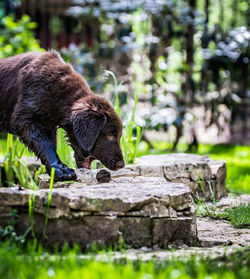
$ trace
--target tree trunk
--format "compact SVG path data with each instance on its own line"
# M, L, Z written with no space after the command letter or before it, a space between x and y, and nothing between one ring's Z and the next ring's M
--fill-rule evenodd
M186 38L186 60L187 68L185 73L184 74L184 80L182 84L182 91L184 95L185 102L188 104L192 104L193 102L195 90L194 86L193 73L194 53L194 38L195 28L194 21L195 19L194 12L196 5L196 0L189 0L189 11L190 21L187 27Z

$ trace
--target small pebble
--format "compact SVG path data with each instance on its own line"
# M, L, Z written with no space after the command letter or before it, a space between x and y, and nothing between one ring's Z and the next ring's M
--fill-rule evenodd
M110 181L111 180L111 176L110 172L109 172L106 170L103 169L99 171L96 175L96 179L98 182L99 183L105 183Z

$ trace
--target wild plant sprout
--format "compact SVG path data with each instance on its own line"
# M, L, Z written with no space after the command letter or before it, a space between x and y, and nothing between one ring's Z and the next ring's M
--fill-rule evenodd
M55 168L52 168L51 171L50 180L50 184L48 196L46 205L45 220L43 234L44 237L46 237L46 232L48 220L48 217L50 206L51 201L52 197L52 191L54 182L55 172Z
M57 131L57 151L60 158L63 162L71 168L75 168L76 166L75 159L74 161L73 151L71 147L69 145L66 138L66 133L63 129L59 128Z
M4 169L7 183L10 184L14 184L14 172L12 167L14 164L14 154L15 156L14 150L13 139L13 135L9 134L7 136L7 150L6 154L4 158Z
M45 166L41 165L37 171L35 172L34 177L31 173L27 164L21 159L27 147L22 146L20 152L18 152L18 140L14 140L13 135L9 134L7 136L7 152L4 158L4 169L6 180L5 182L10 186L16 185L16 181L18 181L18 184L24 188L32 189L34 190L38 189L38 175L45 173ZM1 183L4 183L2 180Z
M135 113L139 97L139 93L140 89L139 84L136 84L135 96L133 102L132 107L132 111L128 99L126 105L126 114L123 120L124 129L123 130L123 134L121 140L121 146L126 164L133 163L136 157L137 152L139 144L141 137L141 127L135 123ZM119 86L123 83L118 83L117 79L114 73L110 71L106 70L105 73L111 76L113 80L114 84L115 98L115 103L114 107L118 115L122 118L121 108L119 98Z
M35 238L34 223L34 217L35 201L35 196L34 191L32 195L29 195L29 201L28 203L29 207L28 205L29 215L30 225L33 238L34 236Z
M204 197L206 193L205 190L205 186L204 181L203 168L199 169L201 170L201 177L195 170L191 171L194 172L198 179L200 187L201 187L202 192L204 195ZM198 197L196 200L197 204L201 206L202 206L202 207L207 214L208 215L210 216L210 211L207 205L204 201L199 195L200 194L196 193ZM214 193L212 192L211 192L213 197L214 197ZM212 190L211 186L210 189L211 190Z

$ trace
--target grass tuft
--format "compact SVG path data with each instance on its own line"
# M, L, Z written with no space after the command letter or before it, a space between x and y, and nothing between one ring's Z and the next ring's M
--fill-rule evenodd
M250 204L246 205L242 205L238 207L234 207L234 208L228 210L227 213L228 217L230 221L235 227L240 228L246 228L246 227L250 228Z

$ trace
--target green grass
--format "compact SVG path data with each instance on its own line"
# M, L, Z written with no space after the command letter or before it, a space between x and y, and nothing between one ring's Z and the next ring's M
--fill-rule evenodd
M202 202L197 204L197 216L200 217L208 217L212 219L222 220L226 220L230 222L234 227L239 228L250 228L250 204L246 205L239 205L241 206L231 208L224 211L218 211L215 206L209 207L205 204L207 203Z
M156 261L152 260L146 263L139 261L133 262L124 260L113 262L109 260L104 262L96 261L92 258L86 259L82 259L78 257L79 249L66 249L61 252L54 254L44 251L41 247L37 249L37 247L31 243L24 250L17 245L11 245L11 243L5 242L0 245L0 278L10 279L14 278L18 279L25 278L74 278L82 278L86 279L91 278L123 279L134 278L146 279L157 278L161 279L170 278L186 279L205 278L225 278L230 279L239 278L243 279L248 278L250 270L250 250L243 250L234 255L213 260L207 259L199 260L194 257L188 259L184 262L177 259Z
M6 139L0 138L0 156L5 156L7 151L7 143ZM17 148L17 150L22 150L24 146L21 142L17 141L15 141L15 144ZM27 157L34 156L34 155L31 151L30 153L26 147L23 155L24 156L29 156Z
M228 217L231 223L236 227L240 228L249 227L250 229L250 204L246 205L244 205L230 209L227 211Z
M214 145L208 145L200 144L197 154L204 155L209 155L213 159L226 161L227 167L227 188L230 192L250 194L250 146L224 145L226 144ZM150 150L145 142L141 142L139 146L138 156L146 155L151 154L161 154L166 153L166 150L172 146L165 142L153 142L154 150ZM187 148L187 144L178 144L178 152L184 152Z

